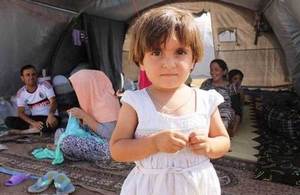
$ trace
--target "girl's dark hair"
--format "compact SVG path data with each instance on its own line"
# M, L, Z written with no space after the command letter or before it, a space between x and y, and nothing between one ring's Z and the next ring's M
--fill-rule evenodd
M214 63L217 63L219 66L225 73L223 76L223 78L227 80L228 78L228 67L225 61L221 59L215 59L211 61L210 64L210 65Z
M228 74L229 80L230 82L235 75L240 75L240 76L242 80L244 76L241 70L237 69L234 69L230 70Z

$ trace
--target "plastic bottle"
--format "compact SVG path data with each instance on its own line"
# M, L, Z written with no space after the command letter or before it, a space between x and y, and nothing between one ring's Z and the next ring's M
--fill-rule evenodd
M9 102L7 101L2 97L0 97L0 121L1 125L4 121L4 120L6 117L11 115L11 106Z
M42 77L39 77L38 80L40 82L47 81L51 83L51 78L52 77L48 76L47 75L46 69L42 69Z

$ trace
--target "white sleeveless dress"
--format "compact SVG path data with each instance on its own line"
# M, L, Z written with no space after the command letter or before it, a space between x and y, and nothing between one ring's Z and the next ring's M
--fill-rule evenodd
M208 157L203 155L197 155L193 153L187 148L174 153L157 153L146 158L135 162L136 166L129 174L122 187L121 195L221 195L220 184L216 172ZM201 134L208 134L210 122L210 117L220 103L224 101L223 97L214 90L205 91L200 89L195 89L196 107L196 112L187 114L182 116L173 116L159 112L158 113L146 89L135 91L126 91L121 101L131 105L137 113L138 119L138 125L135 134L136 139L149 135L158 131L167 129L177 131L188 134L195 129L199 130Z

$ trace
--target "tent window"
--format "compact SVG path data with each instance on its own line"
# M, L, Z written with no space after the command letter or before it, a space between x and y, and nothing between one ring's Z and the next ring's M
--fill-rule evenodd
M233 43L237 42L237 29L235 28L231 28L227 29L219 29L218 38L220 43L221 42L235 42Z

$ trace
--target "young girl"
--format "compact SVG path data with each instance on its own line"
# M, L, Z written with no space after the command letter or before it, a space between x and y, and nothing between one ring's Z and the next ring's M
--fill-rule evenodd
M118 121L110 142L112 158L118 161L126 162L135 161L136 166L128 176L123 185L121 195L217 195L221 195L219 182L215 171L209 159L222 157L228 150L230 144L229 137L223 124L217 106L224 100L217 92L190 88L184 84L195 64L202 55L202 45L199 39L199 31L192 15L185 11L171 7L163 7L151 10L142 16L136 21L133 31L131 46L131 57L146 73L152 85L141 90L135 91L126 91L122 99L123 106L120 111Z

